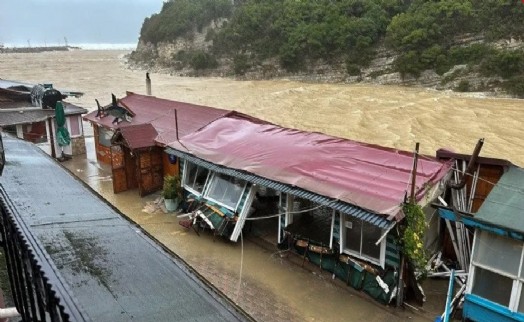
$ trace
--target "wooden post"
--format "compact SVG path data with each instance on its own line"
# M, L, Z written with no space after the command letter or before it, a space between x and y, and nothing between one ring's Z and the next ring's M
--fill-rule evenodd
M404 286L403 288L404 281L403 277L404 273L405 259L405 255L401 251L400 258L399 276L398 278L397 295L396 304L397 308L403 304L404 296ZM416 205L416 193L415 189L416 181L417 168L419 148L420 145L417 141L414 154L414 160L411 178L411 190L410 195L409 202Z
M414 161L412 173L411 191L410 198L410 202L414 204L416 204L415 188L416 184L416 180L417 168L418 160L419 148L420 144L418 141L416 144L414 156Z

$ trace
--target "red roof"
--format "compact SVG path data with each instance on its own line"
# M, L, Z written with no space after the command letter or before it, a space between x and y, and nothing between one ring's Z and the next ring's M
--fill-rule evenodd
M230 168L245 171L269 179L294 186L355 205L375 213L398 219L402 218L401 207L406 194L410 189L410 175L413 164L413 156L411 152L402 151L330 136L323 134L284 128L237 113L233 113L228 116L219 119L199 130L180 139L181 144L173 141L170 146L180 151L186 152L207 161ZM419 159L416 180L416 195L418 202L423 199L428 187L443 178L450 170L450 163L439 161L433 158L425 157Z
M118 130L130 149L134 150L137 149L154 146L156 141L154 141L158 134L154 127L149 123L147 124L142 124L123 127Z
M177 132L175 124L178 124L178 136L181 137L197 130L213 121L230 113L231 111L227 110L175 101L169 100L128 92L126 97L118 100L119 105L124 107L135 114L131 122L123 121L118 124L113 124L114 117L110 116L99 118L96 117L97 111L94 111L84 116L84 119L111 129L123 128L134 125L150 123L158 133L157 142L164 145L168 143L176 140ZM175 109L177 114L175 119Z

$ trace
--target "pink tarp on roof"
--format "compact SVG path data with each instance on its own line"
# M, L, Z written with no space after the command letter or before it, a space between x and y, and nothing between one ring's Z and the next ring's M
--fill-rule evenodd
M157 142L164 145L175 140L177 132L175 127L176 122L174 110L176 109L178 122L178 136L181 137L197 130L215 120L231 112L227 110L162 99L151 96L142 95L128 92L126 97L118 100L119 105L131 111L135 114L131 122L122 121L118 125L113 123L114 117L110 115L103 118L96 118L97 111L94 111L84 116L84 119L112 129L121 128L133 125L144 124L150 123L158 133Z
M284 128L233 112L230 116L218 119L196 132L181 138L182 145L174 141L169 146L210 162L230 168L245 171L269 179L301 188L325 196L344 201L378 214L383 214L389 218L402 219L401 205L409 188L410 173L413 165L413 153L367 144L321 134ZM417 200L423 199L426 185L435 183L444 177L450 168L451 164L424 157L419 160L416 181Z

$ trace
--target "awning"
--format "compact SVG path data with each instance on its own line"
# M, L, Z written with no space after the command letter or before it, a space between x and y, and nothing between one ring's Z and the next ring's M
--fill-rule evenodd
M112 143L119 143L122 139L124 144L132 150L143 148L156 146L155 139L158 134L154 127L149 123L147 124L142 124L129 126L117 129L111 140Z
M29 108L31 109L14 109L4 110L0 109L0 127L7 126L23 124L28 124L46 121L48 119L54 116L54 110L48 110Z

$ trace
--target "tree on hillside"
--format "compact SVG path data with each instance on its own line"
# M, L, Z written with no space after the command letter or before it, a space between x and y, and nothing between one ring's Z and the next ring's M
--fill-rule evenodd
M149 42L155 44L159 42L175 41L179 37L190 37L194 30L201 31L203 27L216 20L222 18L228 18L232 12L232 4L230 0L169 0L164 3L160 13L145 19L140 32L140 40L144 42Z
M391 48L398 52L399 56L395 63L397 68L403 75L410 74L417 76L425 69L436 68L440 61L445 59L447 50L453 43L456 36L471 31L471 23L474 17L472 0L444 0L442 1L416 1L407 12L399 14L393 18L387 29L386 41Z

